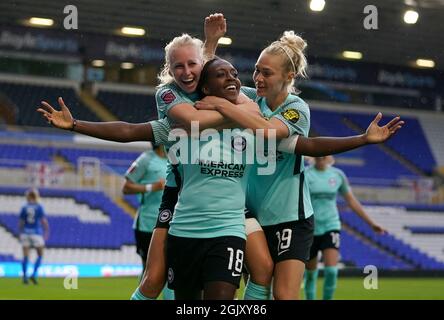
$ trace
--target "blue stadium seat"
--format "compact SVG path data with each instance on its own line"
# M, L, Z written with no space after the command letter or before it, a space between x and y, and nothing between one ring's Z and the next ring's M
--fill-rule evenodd
M420 123L417 119L410 117L403 117L403 119L406 123L401 131L399 131L396 136L386 142L386 144L424 171L429 174L433 171L437 164ZM349 114L349 119L363 128L367 127L368 123L372 120L373 116L361 114ZM381 123L385 124L392 118L390 117L383 117Z
M444 264L431 257L417 249L413 248L409 245L389 234L379 235L375 234L371 228L365 223L363 219L356 215L349 212L341 212L341 220L350 227L352 228L380 247L403 260L407 261L419 269L444 269Z
M0 150L0 166L7 167L24 167L26 164L26 162L37 161L43 162L47 162L51 161L55 151L52 147L40 147L24 145L20 145L2 144Z
M417 234L444 234L444 227L434 226L406 226L405 228L411 231L412 233Z
M78 98L74 89L65 87L58 87L38 85L10 83L2 81L0 83L0 92L6 95L18 108L19 112L16 119L17 125L34 126L49 126L39 113L35 111L42 100L46 100L51 104L58 107L57 98L61 96L69 107L74 117L84 120L95 121L100 121L98 117L85 106L81 102Z
M139 123L146 122L158 118L155 97L149 94L124 93L120 92L113 92L104 90L100 90L97 95L97 99L103 104L115 115L121 120L126 122Z
M416 177L416 174L411 171L398 161L387 154L377 146L370 145L365 147L350 151L336 156L339 158L354 160L352 165L349 161L338 162L334 165L343 170L352 182L363 181L367 184L372 180L377 179L376 183L387 184L386 180L390 184L400 178L407 177ZM355 114L318 110L312 110L311 115L311 126L314 131L322 136L346 136L355 135L358 133L345 125L344 119L352 120L355 119ZM373 116L366 115L365 129Z
M132 225L133 219L101 192L95 191L63 190L40 189L40 193L42 197L49 197L72 198L78 203L88 204L91 208L102 210L110 219L110 223L99 223L83 222L72 216L68 217L64 216L48 216L48 220L51 226L51 236L46 245L50 248L86 248L109 249L118 249L125 245L134 245L134 239ZM4 226L18 238L18 213L9 213L4 207L0 216L0 223ZM25 191L25 188L9 187L0 187L0 193L8 195L18 195L22 196Z

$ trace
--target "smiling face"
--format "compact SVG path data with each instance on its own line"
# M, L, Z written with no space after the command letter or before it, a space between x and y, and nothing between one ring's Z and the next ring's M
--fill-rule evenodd
M202 92L206 95L212 95L226 99L235 104L238 97L240 91L241 83L238 77L238 71L227 61L222 59L218 59L214 61L210 61L210 64L204 72L207 74L201 76L205 77L205 82L202 86Z
M288 93L287 88L292 79L291 74L283 69L283 58L279 55L270 54L262 52L256 63L253 79L256 87L258 96L265 97L274 97L282 93Z
M173 77L176 84L183 90L188 93L192 93L196 90L199 79L203 66L203 62L198 50L195 46L191 45L187 45L174 49L170 54L170 72Z

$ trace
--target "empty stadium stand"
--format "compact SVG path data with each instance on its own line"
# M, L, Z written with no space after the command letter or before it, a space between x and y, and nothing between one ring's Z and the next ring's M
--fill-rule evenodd
M348 161L337 162L336 166L342 169L350 178L366 178L386 180L394 180L404 177L414 177L417 175L397 160L386 153L377 145L370 145L363 148L354 150L338 156L343 159L347 159ZM311 115L311 128L317 135L326 136L346 136L359 134L355 131L347 126L343 120L352 117L360 117L353 114L346 114L341 112L337 112L320 110L312 110ZM364 124L365 130L374 116L365 115ZM412 131L410 135L414 134Z
M46 210L51 228L51 236L47 243L47 254L45 260L52 263L71 262L75 261L75 257L82 257L81 261L75 262L92 263L137 263L134 245L134 237L132 229L132 218L101 192L72 190L41 189L42 203ZM0 236L1 240L0 253L4 261L15 261L20 258L21 252L18 237L18 213L23 201L24 188L0 187L0 201L1 205L0 214Z
M100 90L97 95L97 99L103 104L107 106L109 110L121 120L128 122L137 123L146 122L157 118L157 111L155 99L153 95L136 93L129 93L115 92Z
M45 100L54 106L58 108L57 98L62 97L74 116L80 119L92 121L99 121L99 118L84 105L80 101L75 90L75 84L68 81L58 80L49 80L44 78L26 77L18 77L13 83L11 80L7 81L4 77L0 77L0 93L4 94L18 109L18 113L16 117L16 124L27 126L47 126L47 124L43 119L40 114L35 111L42 100Z
M341 217L343 223L351 228L384 251L399 258L406 264L412 266L416 269L429 270L444 270L444 246L443 244L444 234L439 237L421 236L410 231L411 224L415 222L420 223L428 223L442 221L443 213L419 213L407 212L403 207L388 207L375 206L366 208L369 213L376 222L381 224L388 230L388 234L382 235L375 234L367 224L358 216L350 212L342 212Z

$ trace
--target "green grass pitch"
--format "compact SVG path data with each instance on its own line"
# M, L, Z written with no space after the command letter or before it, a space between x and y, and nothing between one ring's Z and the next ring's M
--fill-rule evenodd
M21 283L21 279L17 278L0 278L0 300L29 300L128 300L137 285L137 277L121 277L119 278L79 278L77 284L77 289L64 289L64 282L62 278L40 278L38 285L29 284L25 285ZM437 299L444 300L444 278L380 278L378 282L378 289L367 290L364 287L362 278L339 278L335 299L340 300L391 300L424 299L433 300ZM318 283L318 298L322 293L322 277ZM243 284L238 292L242 294L243 288Z

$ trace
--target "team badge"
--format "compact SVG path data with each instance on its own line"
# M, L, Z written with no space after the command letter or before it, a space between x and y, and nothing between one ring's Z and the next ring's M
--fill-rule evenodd
M161 94L161 98L164 103L169 104L175 100L176 98L175 94L171 91L173 90L167 90Z
M167 222L172 219L172 214L170 210L166 209L162 211L161 211L158 218L161 223L163 223Z
M235 136L237 137L233 137L231 143L232 149L239 152L243 152L246 148L247 142L245 138L246 137L240 136Z
M280 114L287 120L293 123L295 123L299 120L300 116L299 112L297 110L293 109L289 109L285 111Z
M174 279L174 273L172 268L169 268L168 271L168 276L167 276L169 284L170 283L172 283Z
M328 182L331 187L335 187L336 185L336 179L334 178L330 178L328 181Z

